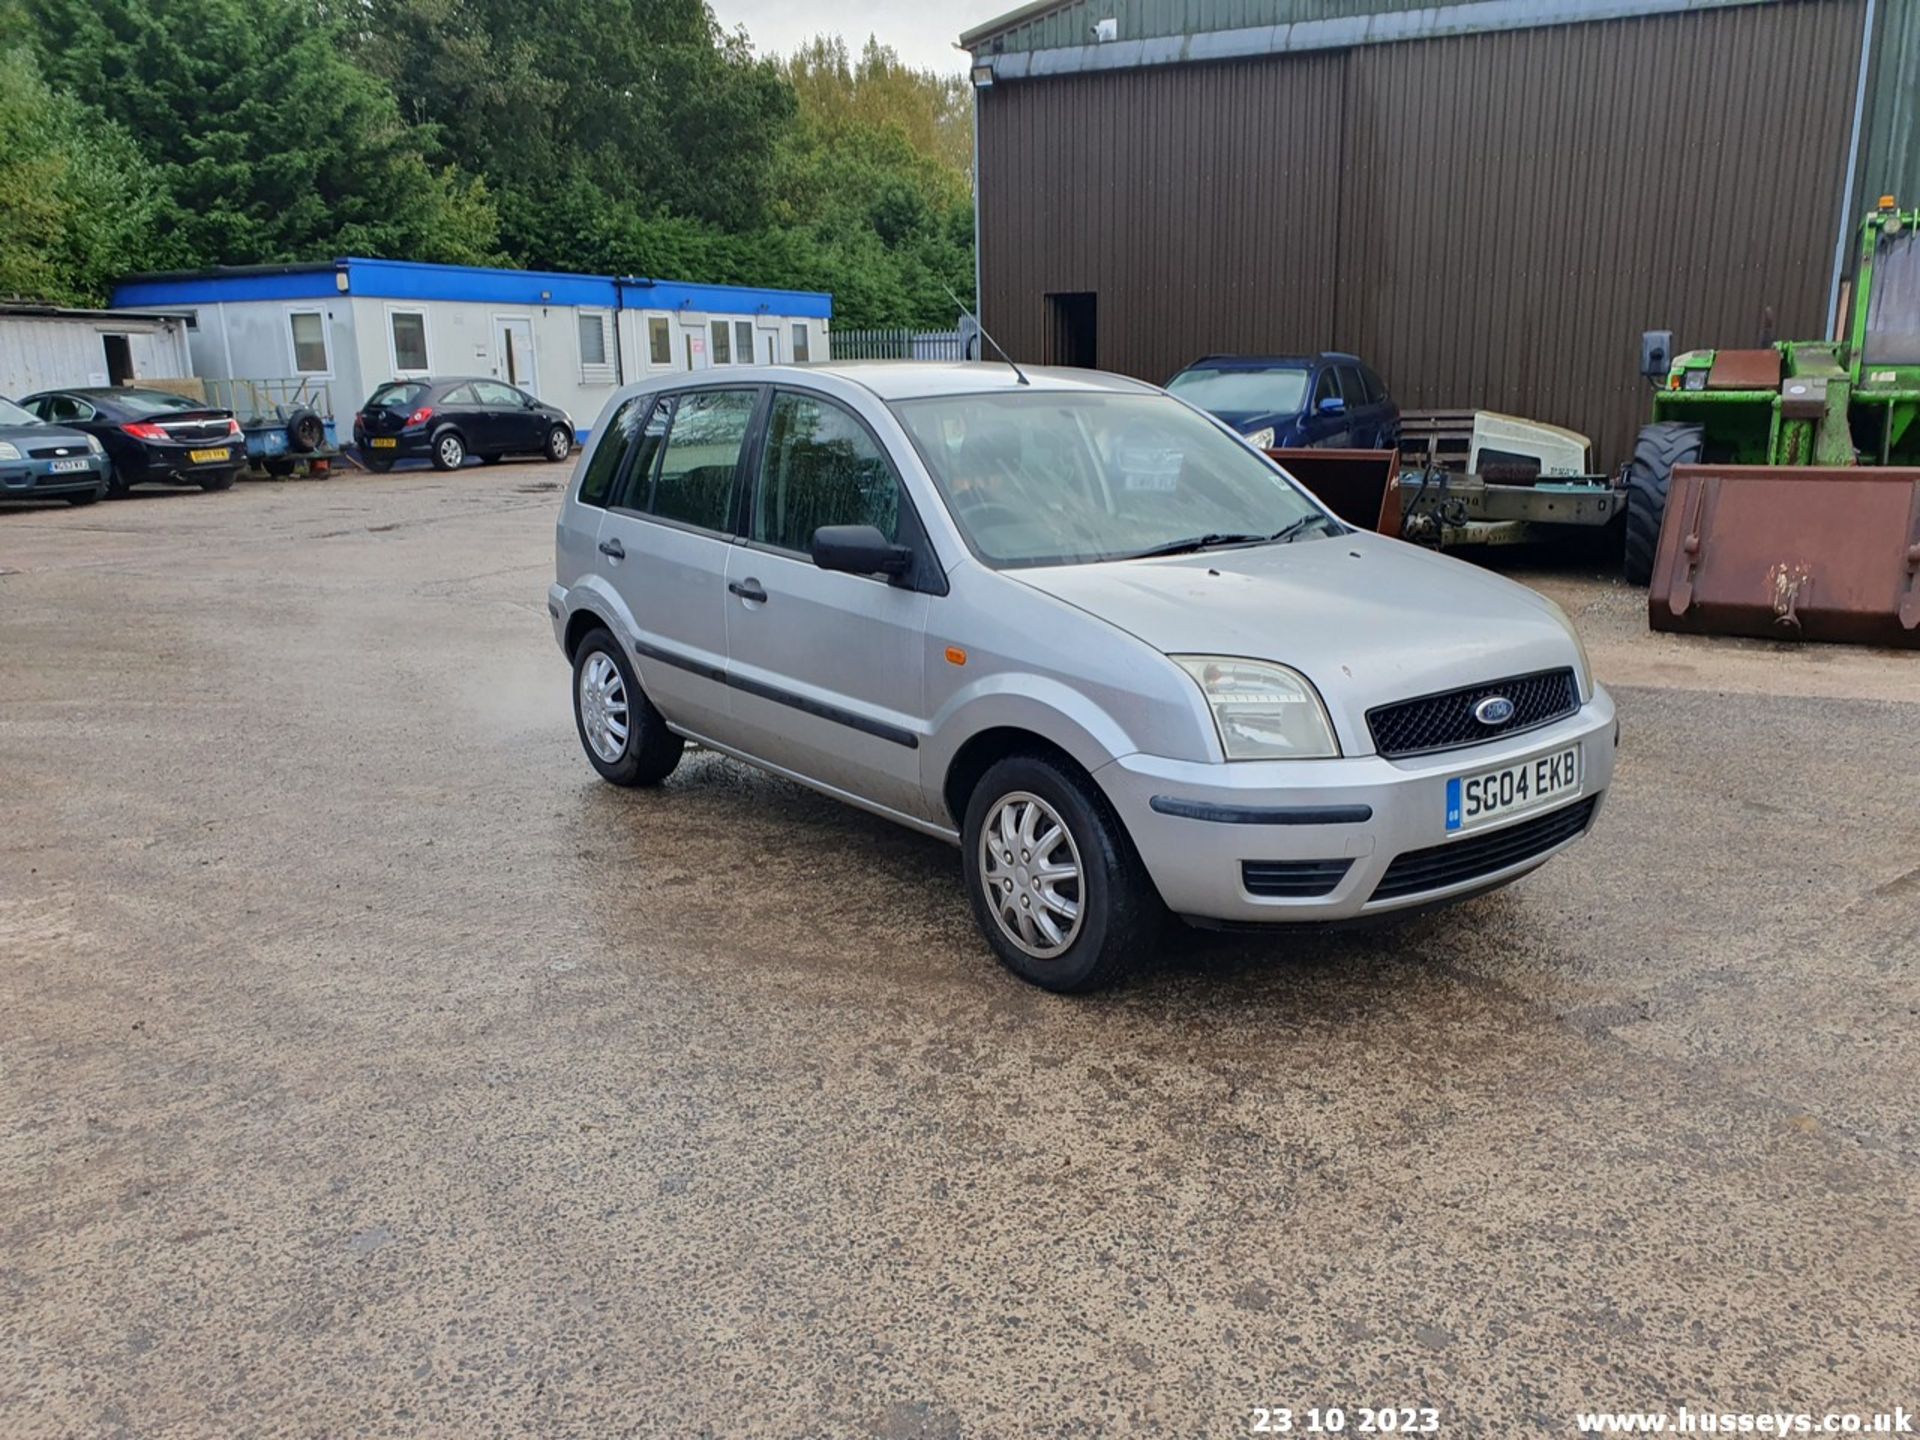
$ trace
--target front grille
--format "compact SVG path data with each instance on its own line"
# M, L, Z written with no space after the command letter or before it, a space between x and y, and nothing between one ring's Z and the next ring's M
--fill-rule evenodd
M30 450L30 457L37 459L44 459L82 457L90 453L87 446L83 443L76 442L63 445L38 447Z
M1324 896L1331 893L1352 866L1352 858L1326 860L1288 861L1242 861L1243 885L1250 894L1264 897L1309 898Z
M1593 796L1540 816L1487 833L1401 854L1389 866L1370 898L1374 902L1440 890L1504 870L1541 854L1584 832L1590 822L1599 797Z
M1367 712L1368 725L1378 754L1389 758L1468 746L1541 726L1575 713L1580 703L1572 669L1558 669L1510 678L1377 707ZM1487 725L1475 718L1472 708L1482 700L1501 695L1514 703L1511 717L1500 725Z

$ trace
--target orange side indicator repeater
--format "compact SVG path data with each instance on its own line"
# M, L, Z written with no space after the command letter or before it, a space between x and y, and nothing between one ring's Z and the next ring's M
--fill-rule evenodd
M948 662L956 666L964 666L967 661L967 653L964 649L950 645L945 651L945 657Z

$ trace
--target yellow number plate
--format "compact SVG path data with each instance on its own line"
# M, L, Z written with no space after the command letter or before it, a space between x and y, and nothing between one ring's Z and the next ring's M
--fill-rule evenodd
M390 437L371 439L370 443L373 448L397 448L397 439Z
M209 449L207 450L189 450L189 460L193 463L207 463L225 461L230 457L230 449Z

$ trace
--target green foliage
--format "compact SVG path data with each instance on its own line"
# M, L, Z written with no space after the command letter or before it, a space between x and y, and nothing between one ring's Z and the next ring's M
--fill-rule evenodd
M0 295L78 305L96 302L116 275L140 266L153 232L157 184L129 137L67 95L49 89L30 50L19 46L0 52Z
M947 326L955 317L946 286L967 297L972 287L970 94L964 80L915 71L870 39L856 62L839 39L817 39L783 62L755 59L744 32L722 32L704 0L0 0L0 28L22 20L35 52L16 54L0 94L0 214L13 217L0 244L0 287L95 300L115 273L359 254L636 274L832 291L838 324ZM57 170L86 201L47 200L45 177Z
M343 33L300 0L26 0L48 77L132 133L158 177L162 194L156 243L145 268L299 260L348 253L475 262L495 255L497 225L483 184L427 162L427 133L403 122L392 89L345 54Z

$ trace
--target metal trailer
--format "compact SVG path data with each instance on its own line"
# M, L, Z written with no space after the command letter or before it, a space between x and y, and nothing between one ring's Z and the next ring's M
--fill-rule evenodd
M1491 411L1433 410L1404 412L1401 423L1399 495L1403 538L1437 548L1463 544L1513 544L1560 538L1610 525L1625 509L1624 494L1613 477L1591 473L1589 437L1564 428Z
M1920 211L1903 211L1887 196L1862 222L1845 339L1780 342L1758 350L1693 350L1674 356L1670 331L1643 335L1641 370L1659 388L1627 471L1627 577L1648 585L1652 629L1870 643L1920 648L1920 396Z
M329 386L309 379L213 379L201 379L208 403L230 410L240 421L250 465L278 478L292 474L304 463L313 474L330 473L330 461L340 455Z

